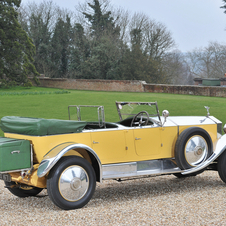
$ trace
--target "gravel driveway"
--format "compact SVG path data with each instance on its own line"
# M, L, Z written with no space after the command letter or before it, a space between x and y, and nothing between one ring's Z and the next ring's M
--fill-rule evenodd
M4 187L4 182L0 180L0 225L50 225L132 225L226 225L226 186L220 179L217 172L209 171L195 177L179 179L172 175L168 176L154 177L119 182L111 180L97 185L96 191L90 202L82 209L68 211L64 211L56 207L50 200L45 190L36 197L30 197L22 199L12 195Z

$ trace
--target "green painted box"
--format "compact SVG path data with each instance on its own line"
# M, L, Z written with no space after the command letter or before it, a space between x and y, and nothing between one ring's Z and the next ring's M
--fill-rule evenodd
M205 86L220 86L220 80L218 79L214 79L208 78L210 79L203 79L202 81L202 85Z
M31 167L31 153L30 142L27 140L12 139L10 138L0 137L0 172L12 171L17 170L23 169L27 169Z

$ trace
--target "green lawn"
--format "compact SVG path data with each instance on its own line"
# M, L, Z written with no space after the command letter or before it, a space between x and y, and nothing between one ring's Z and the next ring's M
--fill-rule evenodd
M206 110L204 106L210 106L210 114L221 120L225 125L226 121L225 117L226 107L226 98L183 95L169 94L145 93L134 93L112 92L83 91L69 90L70 93L60 94L54 93L60 89L41 88L33 87L28 89L18 87L20 88L8 89L0 89L0 118L7 115L33 117L64 119L68 119L68 105L103 105L105 109L105 115L106 121L119 121L115 105L115 101L146 101L153 102L157 100L160 112L165 109L169 111L171 116L184 115L193 116L206 115ZM1 137L3 134L0 130ZM8 91L10 95L6 95ZM29 91L32 95L28 95Z

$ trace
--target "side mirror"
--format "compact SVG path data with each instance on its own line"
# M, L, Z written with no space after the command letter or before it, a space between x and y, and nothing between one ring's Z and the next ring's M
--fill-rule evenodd
M162 111L162 115L164 118L164 122L162 126L164 126L165 123L167 118L169 115L169 111L168 110L164 110Z

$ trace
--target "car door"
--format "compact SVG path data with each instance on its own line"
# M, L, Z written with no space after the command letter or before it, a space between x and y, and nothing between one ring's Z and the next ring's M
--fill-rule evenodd
M116 163L121 161L124 156L126 156L127 152L126 142L125 137L125 130L111 130L106 129L102 131L99 131L91 132L92 146L93 149L97 154L100 159L102 164Z
M136 153L138 156L142 156L148 159L157 158L161 155L161 145L162 147L161 139L161 135L162 127L157 126L155 127L150 126L146 127L135 127L134 130L134 135L135 149Z

